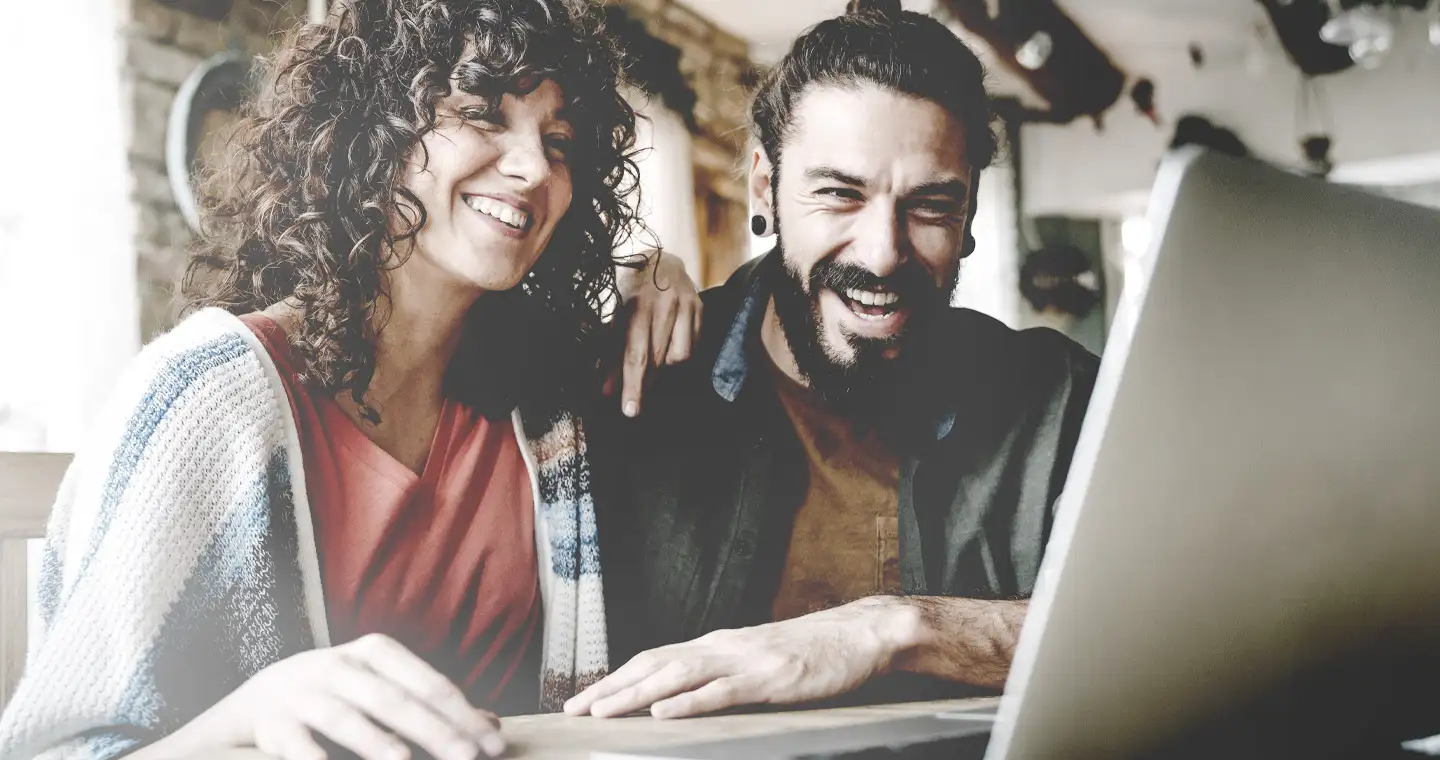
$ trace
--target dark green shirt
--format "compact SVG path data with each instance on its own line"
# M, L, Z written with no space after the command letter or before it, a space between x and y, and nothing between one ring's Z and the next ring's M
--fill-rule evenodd
M643 649L691 639L710 631L766 622L789 539L790 520L805 494L807 471L804 455L765 370L759 336L778 257L772 254L742 267L725 285L705 293L704 327L692 362L662 372L647 391L639 419L595 418L590 433L613 662L617 666ZM1099 360L1061 334L1047 329L1016 331L969 309L947 309L923 349L924 373L897 393L899 429L905 432L897 497L901 577L905 594L995 599L1027 598L1032 592Z

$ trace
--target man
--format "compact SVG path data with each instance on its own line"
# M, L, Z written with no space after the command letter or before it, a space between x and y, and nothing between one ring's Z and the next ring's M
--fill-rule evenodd
M1016 332L978 313L948 307L965 257L975 246L969 233L980 173L995 153L982 65L941 23L891 2L867 5L819 25L800 38L758 91L752 111L757 141L749 184L757 234L775 235L775 249L705 296L705 324L692 362L657 379L639 419L591 437L601 503L599 534L606 565L612 654L643 652L567 704L570 713L615 716L646 708L658 717L681 717L747 704L808 702L904 682L900 690L861 691L865 698L936 696L935 683L995 689L1004 683L1090 392L1098 360L1053 330Z

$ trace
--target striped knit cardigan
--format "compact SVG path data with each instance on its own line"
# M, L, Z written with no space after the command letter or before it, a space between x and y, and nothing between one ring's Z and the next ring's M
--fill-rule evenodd
M296 425L279 372L252 332L234 316L214 308L196 314L143 350L120 381L111 407L63 480L49 525L40 578L41 633L29 650L26 674L0 720L0 758L114 758L174 731L266 666L301 651L329 645L323 591ZM556 711L567 697L605 675L608 659L600 567L583 434L578 418L562 412L522 417L516 411L515 425L532 479L544 614L541 711Z

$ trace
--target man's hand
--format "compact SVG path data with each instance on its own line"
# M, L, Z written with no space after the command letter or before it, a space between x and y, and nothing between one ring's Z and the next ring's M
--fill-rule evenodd
M621 402L624 415L631 417L638 416L645 377L648 368L680 363L689 359L695 338L700 330L702 303L695 284L686 273L683 262L672 254L652 251L646 254L647 264L642 270L620 267L617 271L617 283L622 301L631 312L621 370L606 383L606 395L613 393L616 384L621 385Z
M748 704L791 704L823 699L848 692L891 668L896 657L914 644L921 619L917 610L887 597L875 597L787 621L743 629L717 631L690 642L643 652L605 679L571 699L565 706L566 714L614 717L648 708L656 718L681 718Z

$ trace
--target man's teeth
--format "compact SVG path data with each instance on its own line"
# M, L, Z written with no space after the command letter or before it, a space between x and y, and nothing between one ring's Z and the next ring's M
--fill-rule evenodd
M523 229L528 221L528 214L510 205L491 198L480 196L468 196L467 201L468 205L477 212L490 216L513 228Z
M864 306L879 307L891 306L898 302L899 296L892 292L879 292L857 289L850 289L845 292L847 298Z

